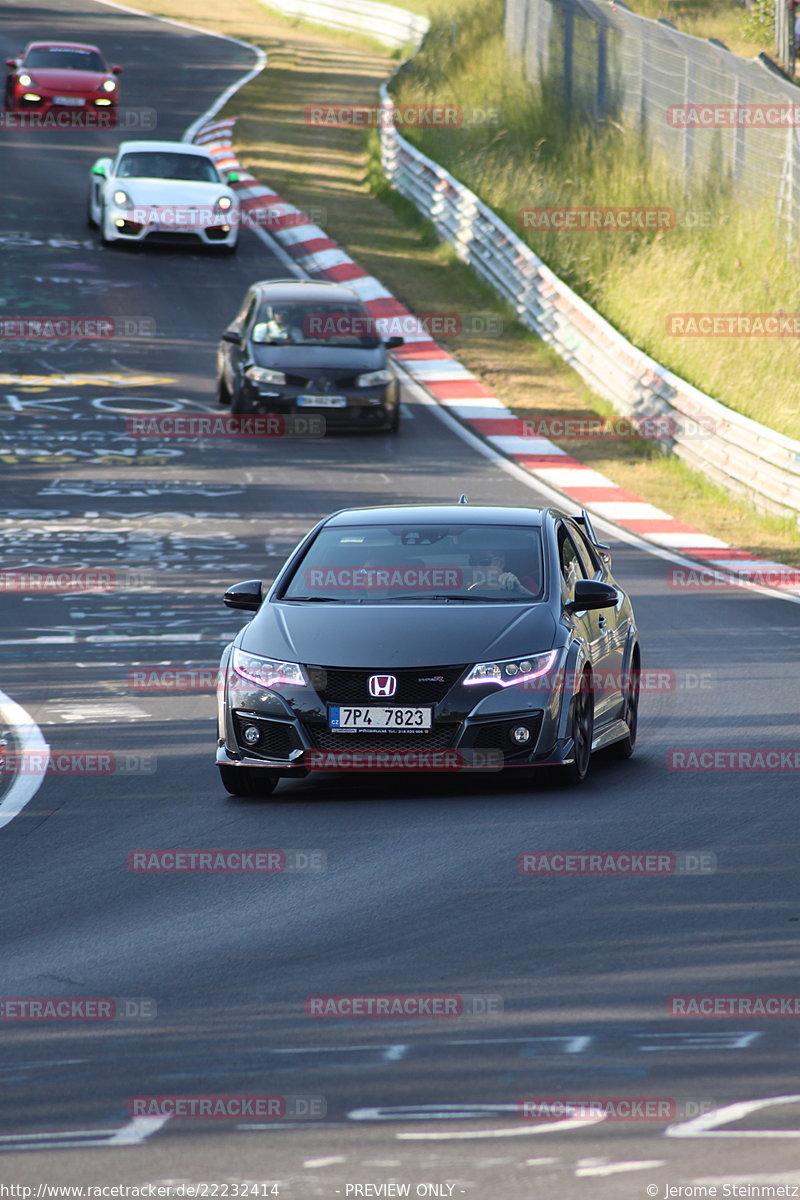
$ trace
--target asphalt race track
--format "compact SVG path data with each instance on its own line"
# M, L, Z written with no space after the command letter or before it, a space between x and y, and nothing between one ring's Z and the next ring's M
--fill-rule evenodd
M252 279L284 276L287 268L248 230L234 260L172 249L103 249L85 222L87 169L122 136L115 131L1 129L0 317L60 315L126 318L131 337L9 345L0 351L0 568L108 570L116 582L108 593L3 594L0 686L38 725L65 772L49 774L27 804L0 828L0 997L133 997L139 1016L114 1021L0 1020L0 1183L38 1186L187 1183L263 1185L258 1194L299 1198L405 1194L354 1188L408 1183L410 1195L631 1200L682 1186L722 1185L798 1185L798 1018L669 1016L671 995L795 994L799 934L797 772L683 772L668 769L670 751L694 747L794 749L797 745L799 606L742 589L701 592L670 587L671 562L613 540L615 574L634 597L645 663L671 682L644 693L638 752L628 764L596 759L586 785L572 792L493 775L311 775L259 803L227 797L214 769L213 676L220 652L245 617L221 607L221 591L236 580L272 576L287 552L317 518L342 505L454 500L531 505L547 501L456 434L417 394L405 393L400 435L296 440L135 438L125 431L131 412L213 412L214 345ZM0 4L3 59L37 35L96 41L123 67L124 108L157 108L157 137L176 138L255 61L246 47L84 0L55 0L46 6ZM293 849L323 869L274 874L156 874L130 870L128 855L144 848ZM517 856L532 851L704 852L716 870L655 875L523 875ZM309 995L413 994L479 997L472 1013L455 1018L314 1019L305 1014ZM280 1114L235 1120L132 1119L134 1096L283 1096ZM523 1098L617 1101L613 1116L531 1118L519 1109ZM655 1119L621 1119L623 1101L658 1099ZM775 1098L771 1105L696 1118L734 1104Z

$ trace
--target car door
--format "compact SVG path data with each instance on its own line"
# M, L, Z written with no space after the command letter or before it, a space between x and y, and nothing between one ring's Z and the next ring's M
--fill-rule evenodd
M594 675L594 698L595 726L604 724L616 710L617 704L614 683L614 648L616 640L613 635L616 625L613 609L578 612L572 616L574 629L587 645ZM589 552L576 527L563 520L556 530L564 600L573 599L575 583L580 579L602 578L602 573Z
M609 716L620 716L624 702L624 673L626 665L625 657L629 631L629 623L623 615L624 593L618 588L618 600L615 609L600 610L596 613L599 630L606 634L607 645L604 650L609 666L605 687L609 704ZM570 522L569 527L583 560L590 564L594 574L586 577L612 582L601 560L600 554L591 543L582 530Z

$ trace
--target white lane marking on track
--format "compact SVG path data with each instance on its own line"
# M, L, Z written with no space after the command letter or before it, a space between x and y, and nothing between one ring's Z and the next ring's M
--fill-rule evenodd
M139 1144L165 1124L169 1120L169 1116L148 1118L138 1117L132 1119L124 1126L117 1130L104 1129L59 1131L44 1133L8 1135L0 1137L0 1152L16 1152L32 1150L119 1146L125 1146Z
M627 1161L614 1163L602 1162L595 1160L580 1160L575 1172L575 1177L604 1177L619 1173L658 1168L666 1165L666 1160L649 1160Z
M548 504L562 509L567 502L574 505L578 503L551 488L544 482L501 454L464 426L422 388L397 362L398 372L404 384L415 397L415 401L433 410L442 422L467 444L531 490L544 496ZM593 514L593 522L598 531L607 533L618 540L655 557L683 566L714 573L712 566L684 557L673 551L644 540L610 521L594 514L594 510L589 503L586 510ZM794 604L800 604L800 596L793 596L756 584L737 580L737 585L748 591ZM725 574L718 572L720 579L730 579Z
M561 1161L557 1158L553 1157L542 1157L540 1158L533 1158L524 1160L524 1165L528 1166L551 1165Z
M344 1156L328 1156L328 1157L306 1160L302 1163L304 1168L313 1169L321 1168L332 1165L343 1163L347 1161Z
M13 729L20 744L20 752L29 763L35 764L43 754L47 757L41 770L36 769L15 778L0 805L0 828L8 824L31 800L42 784L49 761L50 749L37 725L27 711L4 693L0 691L0 719L6 727Z
M718 1126L728 1124L742 1119L751 1113L769 1107L795 1103L800 1103L800 1094L789 1095L738 1102L704 1113L689 1121L668 1126L664 1132L664 1136L686 1138L706 1137L714 1138L800 1138L800 1130L719 1130Z
M512 1137L551 1132L568 1131L572 1129L578 1129L595 1124L605 1119L605 1114L599 1114L594 1118L581 1118L567 1119L529 1129L511 1128L507 1129L430 1133L399 1133L395 1135L398 1140L415 1140L432 1141L455 1140L471 1140Z

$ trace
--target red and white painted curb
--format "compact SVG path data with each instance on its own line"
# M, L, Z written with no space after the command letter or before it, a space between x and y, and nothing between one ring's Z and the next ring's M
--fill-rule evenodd
M411 377L443 407L488 444L536 478L594 514L647 541L717 572L734 573L737 579L800 595L800 572L777 562L766 561L682 522L636 496L578 460L546 438L526 436L525 424L467 369L435 342L409 311L375 278L367 274L322 228L304 220L302 213L248 173L236 159L232 145L235 117L209 121L196 132L194 140L204 145L222 169L238 171L241 180L235 184L244 212L250 215L267 208L270 212L261 223L308 276L346 284L358 294L374 318L402 318L406 344L393 353Z

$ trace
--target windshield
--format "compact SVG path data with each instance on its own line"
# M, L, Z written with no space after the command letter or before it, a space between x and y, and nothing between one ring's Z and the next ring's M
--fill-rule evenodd
M62 47L39 47L30 50L24 59L24 66L31 68L39 68L77 70L103 73L107 73L107 66L97 51Z
M147 178L215 183L220 184L219 176L212 162L198 155L157 151L140 151L125 154L120 161L117 173L117 178Z
M542 546L539 529L518 526L398 524L322 528L282 593L281 599L299 599L311 602L389 603L398 601L443 602L531 601L543 598Z
M299 344L306 346L328 346L359 349L373 349L382 344L375 327L375 319L359 304L309 302L304 304L286 303L273 303L263 305L256 318L252 331L252 339L255 343L272 345Z

